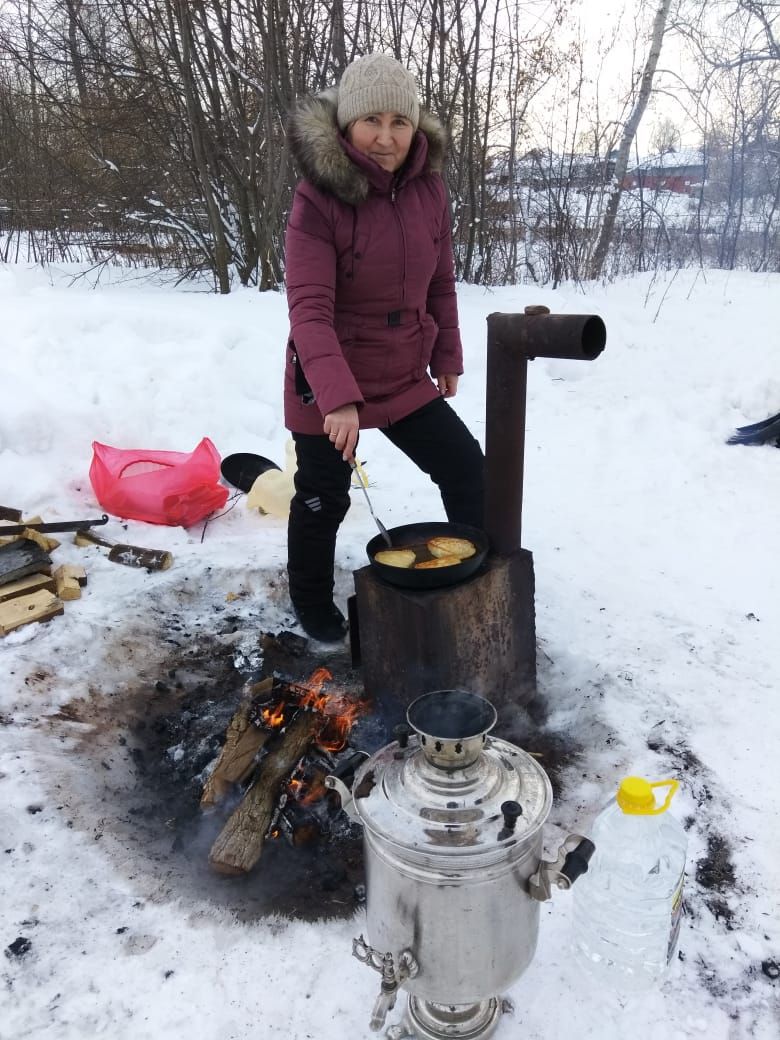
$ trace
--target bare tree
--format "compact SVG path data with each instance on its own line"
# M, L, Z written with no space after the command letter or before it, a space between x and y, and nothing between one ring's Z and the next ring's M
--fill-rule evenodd
M780 53L777 46L780 11L776 3L762 3L751 0L714 0L703 10L693 3L681 8L675 25L699 63L699 80L694 86L708 161L708 177L700 195L700 210L710 230L701 247L702 258L727 268L746 263L753 268L770 269L780 266L778 212L780 193Z
M676 262L744 263L768 269L778 264L780 66L777 3L743 0L679 0L674 22L669 15L671 0L656 0L654 24L628 98L590 97L598 69L564 33L568 0L337 0L326 6L315 0L6 0L0 6L0 221L28 242L35 260L62 256L175 266L185 276L209 273L217 291L226 292L237 282L274 290L284 281L283 226L295 180L284 127L295 98L334 83L354 56L379 50L392 53L416 73L423 101L447 126L452 141L447 169L458 277L490 284L527 277L550 284ZM709 173L691 206L689 226L675 225L658 192L623 187L638 127L660 76L659 51L670 24L699 58L699 78L691 85L687 109L698 117ZM668 119L655 129L658 152L677 146L675 128Z
M618 148L611 190L597 244L593 255L589 275L594 279L600 277L614 233L616 220L632 145L652 92L654 78L662 47L671 0L660 0L654 19L650 40L650 45L631 113L625 123Z
M671 116L665 115L655 125L651 138L651 147L654 153L661 155L678 152L681 142L681 136L678 124Z

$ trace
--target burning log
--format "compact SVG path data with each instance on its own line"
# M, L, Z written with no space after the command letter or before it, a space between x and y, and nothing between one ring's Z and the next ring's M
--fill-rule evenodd
M321 832L320 822L310 807L301 804L292 799L288 798L278 815L277 826L285 839L293 848L311 844L319 839Z
M212 846L209 856L209 862L213 869L225 875L241 875L250 871L260 858L266 837L276 814L279 798L295 767L317 736L322 724L322 717L317 712L300 710L278 738L278 744L268 752L261 765L257 778L228 820Z
M326 668L318 668L305 683L268 679L249 688L228 729L223 749L203 792L200 806L209 807L223 798L234 784L242 784L255 774L240 804L234 809L212 847L208 861L217 872L233 875L248 873L260 857L267 837L281 836L293 847L319 840L323 832L322 824L330 809L330 793L324 781L336 768L331 755L344 749L351 726L364 706L339 691L325 691L324 686L333 677ZM354 770L364 754L351 754L342 765L345 770ZM314 744L318 754L309 755Z
M226 732L225 742L212 772L205 783L200 803L201 808L209 808L223 800L236 784L240 784L248 779L254 766L257 754L263 748L270 736L269 732L252 722L251 717L256 697L272 693L273 679L269 678L251 688L251 696L246 697L233 717Z

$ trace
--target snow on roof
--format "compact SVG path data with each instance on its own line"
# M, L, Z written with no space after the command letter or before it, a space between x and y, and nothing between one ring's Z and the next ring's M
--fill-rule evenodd
M675 151L670 151L647 157L641 160L633 169L670 169L693 166L701 167L704 163L703 153L700 149L690 148L686 148Z

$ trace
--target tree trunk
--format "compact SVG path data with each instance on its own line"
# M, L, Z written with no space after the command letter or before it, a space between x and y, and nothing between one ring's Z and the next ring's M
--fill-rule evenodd
M625 125L618 151L613 178L613 187L605 209L604 219L598 241L591 262L589 275L592 280L601 276L607 254L613 239L616 220L631 148L638 128L647 106L652 91L653 81L661 51L671 0L661 0L654 19L650 49L645 65L638 94L632 111Z
M226 241L221 213L215 199L206 148L202 114L196 86L193 78L191 52L191 26L190 13L186 0L178 0L177 12L181 37L181 69L186 108L194 160L198 173L213 239L213 250L211 258L218 289L221 294L228 294L230 290L229 267L230 252Z

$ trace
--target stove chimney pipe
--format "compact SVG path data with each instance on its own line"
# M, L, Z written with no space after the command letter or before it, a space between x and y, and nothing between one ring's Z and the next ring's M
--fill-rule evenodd
M606 342L606 330L603 320L595 315L553 315L545 305L527 306L523 314L498 312L488 315L486 403L486 493L485 524L494 554L509 556L521 548L521 535L527 382L527 362L537 357L592 361L602 353Z

